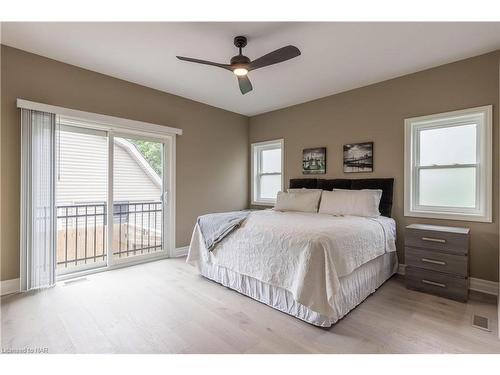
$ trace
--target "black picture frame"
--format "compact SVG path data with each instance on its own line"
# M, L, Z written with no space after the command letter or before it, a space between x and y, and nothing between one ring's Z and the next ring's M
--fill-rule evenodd
M374 142L363 142L361 143L345 144L343 147L343 169L344 173L360 173L373 172L374 166L373 160L373 156Z
M319 147L313 148L303 149L302 172L304 174L326 174L326 147Z

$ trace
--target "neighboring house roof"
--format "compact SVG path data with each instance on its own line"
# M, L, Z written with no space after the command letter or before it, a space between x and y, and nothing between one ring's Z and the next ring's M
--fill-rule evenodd
M153 181L157 186L161 188L161 184L162 185L160 176L157 173L151 166L149 163L140 152L134 144L122 138L114 138L114 143L124 148L135 160L148 175Z

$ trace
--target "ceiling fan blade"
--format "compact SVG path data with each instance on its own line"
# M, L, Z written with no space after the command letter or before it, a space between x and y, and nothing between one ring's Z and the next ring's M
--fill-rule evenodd
M246 76L239 76L237 77L238 79L240 90L243 95L253 90L253 88L248 76L244 75Z
M176 56L179 60L197 63L207 65L214 66L226 69L232 71L231 66L227 64L223 64L209 61L191 58L179 56Z
M264 67L278 63L291 59L300 55L301 54L300 50L296 46L289 45L269 53L249 63L248 71Z

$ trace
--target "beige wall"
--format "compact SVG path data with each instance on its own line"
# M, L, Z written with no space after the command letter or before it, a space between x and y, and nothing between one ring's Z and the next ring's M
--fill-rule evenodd
M1 191L1 280L17 278L19 269L20 116L15 104L16 97L71 108L173 126L184 130L177 143L177 246L187 245L196 216L203 213L244 208L249 202L248 142L285 138L285 179L301 177L302 148L327 146L327 177L396 177L393 214L398 223L398 251L402 261L403 227L409 223L418 222L472 227L471 276L490 280L498 280L498 156L498 127L500 51L417 73L250 118L158 91L11 48L2 45L1 52L1 129L0 135ZM403 122L404 118L484 105L494 104L494 224L404 218L403 213ZM342 144L363 141L375 141L375 169L373 173L346 174L342 172Z
M161 124L183 129L184 133L177 140L177 199L176 238L177 246L187 245L197 216L209 212L240 209L247 207L248 166L248 118L243 116L179 97L8 47L1 46L1 189L1 281L19 277L20 169L20 113L16 106L16 98L20 98L75 109Z
M403 229L405 225L417 222L470 227L472 235L471 248L471 277L498 281L498 259L499 227L498 223L499 163L498 141L499 107L499 64L500 51L465 60L383 82L250 118L250 142L254 142L280 138L285 139L285 181L302 176L301 166L302 148L327 146L327 178L343 178L395 177L393 215L398 225L398 250L400 261L404 262L403 245ZM404 148L403 141L404 128L403 123L405 118L485 105L494 105L493 131L494 141L493 157L494 161L494 223L483 223L407 218L403 214L403 172L404 168L403 157ZM345 174L342 170L342 149L344 144L374 140L374 173Z

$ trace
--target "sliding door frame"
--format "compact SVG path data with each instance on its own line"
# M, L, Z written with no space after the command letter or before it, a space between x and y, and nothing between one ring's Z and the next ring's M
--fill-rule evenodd
M107 135L108 143L107 200L107 238L106 242L107 264L103 266L57 275L56 280L60 281L95 273L171 257L175 255L175 196L176 136L172 134L157 134L149 132L125 129L116 129L103 124L94 123L86 119L78 119L64 116L64 122L72 126L105 131ZM154 253L140 255L128 258L114 259L113 254L113 218L114 200L113 196L114 184L114 137L127 137L163 143L162 165L163 169L162 182L162 211L163 217L162 250Z
M107 220L108 224L107 245L107 249L108 267L119 265L126 265L138 263L142 261L171 257L175 249L175 241L172 241L172 235L176 235L171 230L176 217L172 215L171 204L176 201L170 201L172 187L176 185L172 183L172 167L175 163L170 162L175 153L172 153L172 139L176 139L168 136L162 136L140 135L135 133L119 131L120 132L110 131L108 134L108 173ZM137 255L136 256L117 259L113 256L113 234L114 186L114 137L125 138L129 138L154 142L162 143L162 184L161 191L162 213L162 235L161 250L153 253Z
M70 126L67 118L56 115L56 129L60 128L56 133L60 130L66 131L77 132L81 134L88 134L105 137L108 140L108 131L86 126L75 125L72 121ZM107 259L96 262L76 266L75 269L67 269L56 271L56 280L63 278L70 278L74 274L78 274L84 272L92 272L93 270L106 268L108 264ZM57 183L55 183L55 201L57 204ZM56 151L60 148L59 142L57 142ZM103 217L103 223L107 221L107 216L105 220ZM56 258L57 256L57 244L56 247ZM108 182L108 178L106 175L106 182ZM106 240L106 248L107 246L107 238ZM60 138L60 135L56 136ZM107 189L107 183L105 188ZM106 194L107 197L107 190ZM106 208L107 210L107 203ZM56 211L57 213L57 206Z
M163 182L164 188L163 202L164 218L163 251L159 254L152 253L126 262L113 262L110 253L112 249L112 238L108 231L107 247L107 265L99 268L95 268L57 276L56 280L58 281L123 267L169 257L175 256L176 208L176 136L182 134L182 129L150 123L60 107L42 103L33 102L17 98L17 107L52 113L64 118L65 123L79 127L105 131L108 136L108 190L107 215L108 223L113 223L113 194L112 190L113 168L113 139L116 134L163 140L165 146L163 147L164 169ZM113 227L108 224L108 230Z
M176 190L176 139L178 135L182 135L182 129L174 128L169 126L105 115L97 113L81 111L47 104L34 102L18 98L16 107L51 113L62 117L70 125L86 128L105 131L111 139L115 133L162 139L167 147L164 147L164 158L168 163L164 165L164 188L167 193L163 200L163 206L167 208L164 223L164 239L163 244L165 252L159 256L154 253L139 259L133 259L126 263L117 263L111 264L109 258L106 266L92 269L79 271L69 274L57 276L56 280L58 281L127 266L163 258L175 256ZM109 208L109 203L113 204L113 192L109 195L112 184L108 184L108 215L113 212ZM113 149L113 143L109 142L108 149ZM108 168L108 176L114 172ZM112 248L108 244L108 256Z
M74 126L77 126L106 131L108 140L107 213L107 265L102 267L78 271L72 273L57 275L57 281L60 281L90 274L124 267L156 260L168 258L174 256L175 252L175 214L176 210L175 203L175 191L176 139L175 135L157 134L153 134L148 132L107 129L99 124L87 123L87 120L78 120L65 117L64 122L72 121ZM130 258L114 259L113 254L113 214L114 202L113 198L114 150L114 137L128 137L154 141L163 143L162 209L163 213L163 221L162 250L158 252L136 256Z

